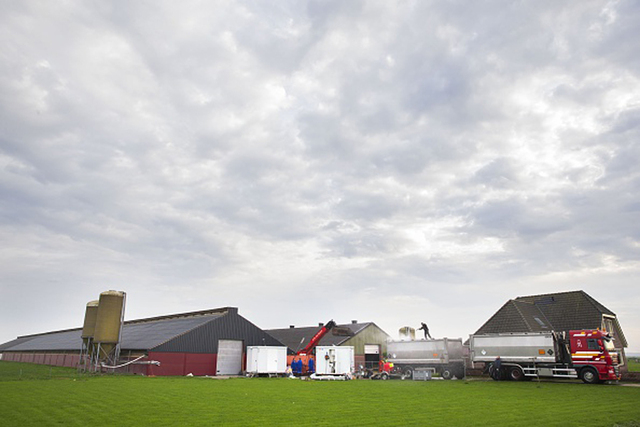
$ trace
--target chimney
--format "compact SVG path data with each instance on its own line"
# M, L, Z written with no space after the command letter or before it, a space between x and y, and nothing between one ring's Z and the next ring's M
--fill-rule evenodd
M324 323L323 322L319 322L318 325L319 327L323 327L324 325Z
M294 329L295 327L295 325L290 325L289 327L290 329Z
M351 323L353 324L357 324L358 323L357 320L352 320Z

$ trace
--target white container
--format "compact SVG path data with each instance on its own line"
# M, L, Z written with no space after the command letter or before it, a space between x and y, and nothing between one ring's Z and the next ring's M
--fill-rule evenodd
M354 372L355 361L354 356L354 347L350 346L318 346L316 349L316 371L317 375L342 375Z
M283 374L286 372L287 364L287 348L283 346L247 346L247 360L246 369L247 373L258 374Z

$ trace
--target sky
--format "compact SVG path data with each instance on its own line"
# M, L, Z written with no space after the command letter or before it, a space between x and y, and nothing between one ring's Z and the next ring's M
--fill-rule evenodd
M127 292L126 320L229 306L262 329L317 325L328 320L374 322L394 338L399 328L427 322L434 337L469 337L508 300L527 295L583 290L617 314L632 351L640 351L640 5L632 0L606 1L310 1L20 1L0 0L0 285L0 344L22 335L82 326L86 304L110 288Z

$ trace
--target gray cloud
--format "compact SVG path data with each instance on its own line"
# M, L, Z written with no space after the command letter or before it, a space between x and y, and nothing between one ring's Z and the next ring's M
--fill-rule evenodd
M583 289L618 313L633 348L639 350L640 330L625 328L639 320L629 304L640 300L636 287L640 230L637 221L640 175L637 34L639 9L632 1L564 3L487 2L468 4L357 2L284 2L270 6L245 1L205 5L193 3L68 3L61 6L33 0L7 6L0 20L0 33L7 42L0 48L0 236L3 242L0 273L0 342L28 333L79 325L86 301L113 287L128 291L131 318L233 304L260 327L315 323L331 318L373 320L393 334L398 327L427 319L443 335L465 336L486 320L506 299L525 294Z

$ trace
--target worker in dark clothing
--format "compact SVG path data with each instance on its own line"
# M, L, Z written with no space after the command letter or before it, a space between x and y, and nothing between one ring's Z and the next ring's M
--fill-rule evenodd
M302 360L297 357L296 357L291 364L292 373L295 375L299 375L298 376L302 374Z
M421 323L421 327L417 330L424 330L424 333L425 339L432 339L432 338L429 332L429 329L426 323L422 322Z
M499 355L495 360L493 364L493 370L492 375L495 381L496 380L502 380L501 359Z

